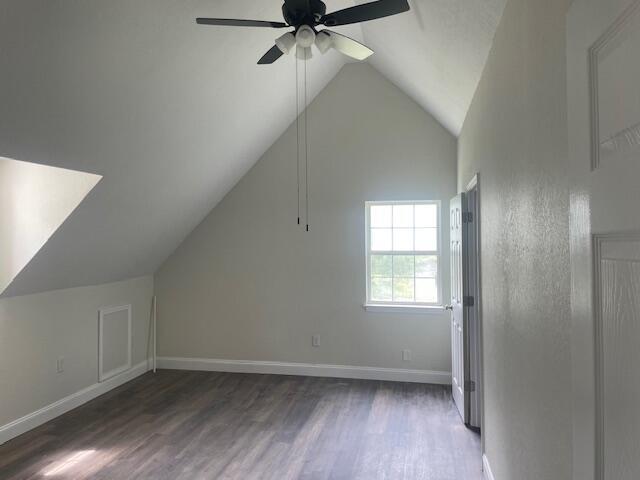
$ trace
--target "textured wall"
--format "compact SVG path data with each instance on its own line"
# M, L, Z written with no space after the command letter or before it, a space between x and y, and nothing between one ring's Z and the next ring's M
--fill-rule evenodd
M480 172L485 383L485 446L496 480L562 480L571 478L571 391L567 157L566 107L565 18L568 0L511 0L506 7L487 65L460 138L458 186L462 188L475 172Z
M0 299L0 426L41 408L98 382L98 310L103 307L132 304L132 366L148 358L149 351L149 324L151 300L153 293L153 277L144 277L136 279L103 285L55 291L32 295ZM64 357L65 372L56 373L56 361L59 356Z
M311 232L306 234L296 223L295 125L289 129L156 273L159 314L159 355L166 356L286 361L405 368L450 371L450 340L448 315L375 314L365 312L365 200L441 199L446 213L449 199L455 195L456 140L429 115L368 65L347 65L309 108ZM311 335L321 334L321 348L311 348ZM446 249L443 262L444 284L448 285L448 264ZM408 348L413 352L412 362L403 362L401 351ZM444 214L444 230L448 231L448 214Z

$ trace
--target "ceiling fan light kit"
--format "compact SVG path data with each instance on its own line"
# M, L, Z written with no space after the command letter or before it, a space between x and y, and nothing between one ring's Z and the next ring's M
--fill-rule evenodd
M291 50L295 47L297 43L296 41L296 37L293 33L289 32L276 39L275 44L280 50L283 54L289 54Z
M325 31L321 31L316 35L315 44L319 51L324 55L332 46L332 38L330 34Z
M301 25L298 29L296 33L296 41L298 46L304 48L309 48L315 43L316 34L314 30L310 26L306 25Z
M290 53L296 45L296 57L305 61L312 58L311 48L314 43L322 54L333 48L345 55L358 60L363 60L374 54L372 50L353 39L326 29L318 31L316 27L320 25L332 27L369 21L405 12L410 9L408 0L378 0L326 14L326 4L320 0L284 0L282 11L285 22L239 19L197 18L197 23L204 25L249 27L278 28L294 27L294 30L283 35L275 41L275 45L259 60L257 64L271 64L278 60L282 55Z

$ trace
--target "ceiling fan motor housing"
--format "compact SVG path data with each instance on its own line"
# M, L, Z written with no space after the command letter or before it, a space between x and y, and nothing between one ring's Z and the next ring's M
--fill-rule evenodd
M315 26L326 13L326 5L320 0L308 0L309 10L311 11L303 10L293 10L285 3L282 7L283 15L286 22L290 25L298 28L303 25Z

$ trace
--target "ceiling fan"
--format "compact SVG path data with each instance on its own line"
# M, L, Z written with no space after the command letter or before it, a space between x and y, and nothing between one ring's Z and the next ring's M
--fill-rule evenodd
M320 0L285 0L282 9L285 22L236 19L196 18L197 23L205 25L253 27L282 28L292 27L295 29L277 38L274 46L259 60L257 64L272 64L283 55L291 53L296 46L296 57L305 61L312 57L311 47L315 44L319 51L323 54L332 48L354 59L363 60L374 54L372 50L355 40L328 29L318 31L316 27L320 25L330 27L357 23L385 17L405 12L410 8L407 0L379 0L326 14L326 5Z

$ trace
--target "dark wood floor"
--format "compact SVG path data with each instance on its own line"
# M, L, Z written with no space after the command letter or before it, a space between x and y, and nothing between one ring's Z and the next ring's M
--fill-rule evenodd
M93 479L97 480L162 479L370 479L478 480L482 479L479 437L461 424L447 388L429 385L283 376L170 371L147 374L0 447L0 479Z

